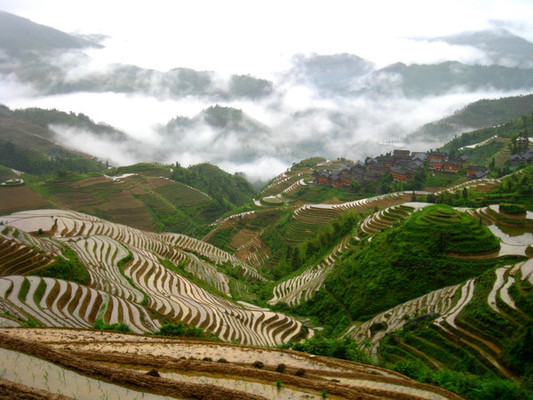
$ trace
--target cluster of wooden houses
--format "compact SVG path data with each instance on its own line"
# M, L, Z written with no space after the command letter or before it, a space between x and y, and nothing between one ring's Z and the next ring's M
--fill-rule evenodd
M511 155L510 160L511 165L516 166L522 164L529 164L533 162L533 149L529 149L527 152L520 154L515 154Z
M326 184L337 187L350 186L355 179L362 185L377 181L383 175L390 172L395 180L405 181L412 177L416 170L423 167L425 162L429 169L454 173L459 173L459 172L467 160L466 157L451 158L448 153L442 152L411 152L407 150L396 149L391 154L367 160L365 164L358 162L346 165L340 169L334 170L315 170L313 174L313 181L317 184ZM479 166L473 166L471 165L467 167L467 176L471 179L479 179L485 177L488 172L487 168Z

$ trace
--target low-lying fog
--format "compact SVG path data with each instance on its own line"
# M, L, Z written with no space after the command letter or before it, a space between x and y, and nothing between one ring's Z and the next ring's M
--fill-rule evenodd
M266 181L301 159L316 155L332 158L364 159L402 145L402 137L426 123L440 119L476 100L529 93L533 85L494 84L489 80L472 83L460 79L486 65L500 65L508 73L533 67L516 49L501 50L478 39L450 38L464 31L482 30L507 39L520 37L532 40L533 9L524 1L482 3L483 7L459 1L433 2L416 1L408 2L381 1L363 8L346 1L319 2L273 2L254 4L244 1L215 2L203 1L182 7L157 1L142 5L128 3L127 10L112 2L105 8L102 1L86 2L49 1L45 6L22 0L18 5L0 0L0 9L64 31L108 35L102 42L105 48L43 53L29 61L0 51L0 102L13 109L30 107L51 108L85 114L96 122L104 122L126 133L128 140L114 142L90 132L63 126L52 126L59 142L120 165L149 161L187 165L209 161L230 172L244 172L251 181ZM411 70L404 70L413 63L432 65L436 68L419 74L428 83L418 83ZM412 150L428 150L434 143L409 145ZM446 16L454 19L453 32Z

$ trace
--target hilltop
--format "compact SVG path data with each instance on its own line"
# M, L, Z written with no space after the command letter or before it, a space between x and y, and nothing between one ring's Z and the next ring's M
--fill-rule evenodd
M94 42L67 34L52 28L38 24L26 19L0 10L0 48L10 52L18 52L22 50L32 50L47 51L57 49L76 49L88 47L103 47Z

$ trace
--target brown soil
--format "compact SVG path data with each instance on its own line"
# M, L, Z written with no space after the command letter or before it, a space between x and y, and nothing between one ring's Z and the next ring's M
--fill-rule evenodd
M31 209L43 208L47 207L49 208L53 206L45 200L37 193L32 191L28 186L24 185L22 186L15 186L11 187L5 186L0 187L0 215L8 214L13 212Z

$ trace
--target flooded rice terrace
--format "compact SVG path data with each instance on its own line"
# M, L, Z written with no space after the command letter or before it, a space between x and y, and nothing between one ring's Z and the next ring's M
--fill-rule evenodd
M527 247L533 246L533 233L532 233L526 229L520 228L513 228L500 225L491 225L487 227L494 235L500 239L500 250L497 256L514 255L519 255L526 256Z
M91 400L95 399L116 400L126 399L131 400L139 399L154 400L166 400L171 398L167 396L163 396L140 392L84 376L35 357L30 356L13 351L0 348L0 378L42 390L71 397L82 400Z
M178 381L198 383L199 384L210 384L234 390L243 391L249 393L253 393L274 400L299 400L322 399L321 395L290 388L283 385L281 380L279 388L274 381L272 385L245 379L239 380L234 379L213 377L198 375L171 373L161 373L162 377Z

